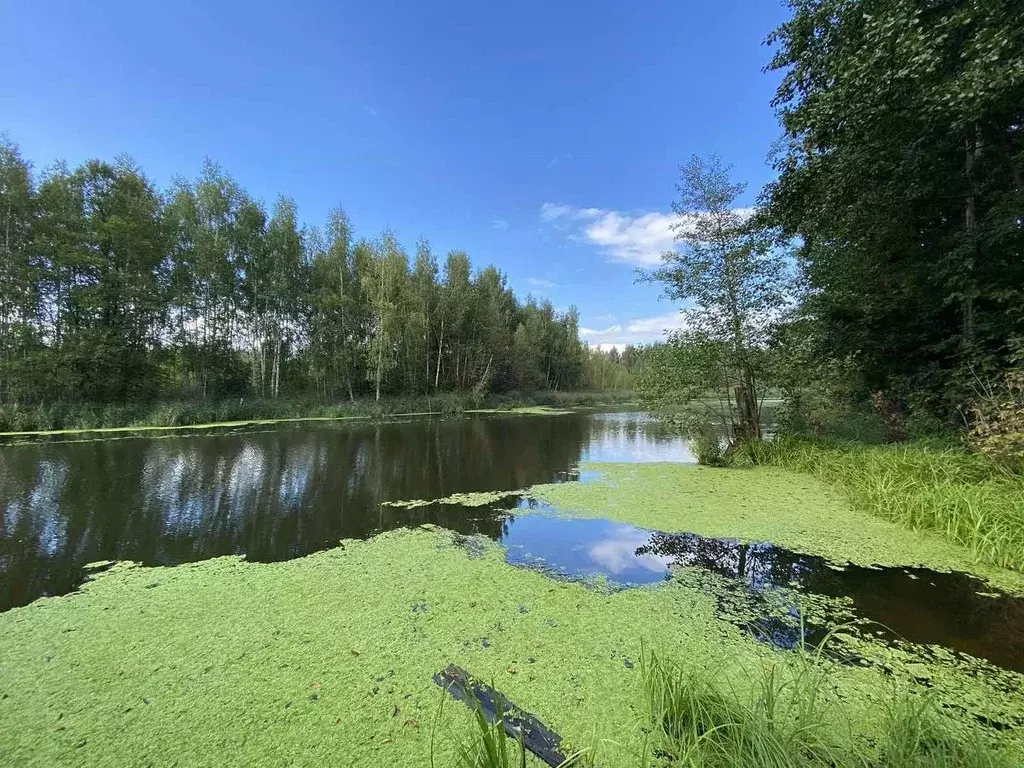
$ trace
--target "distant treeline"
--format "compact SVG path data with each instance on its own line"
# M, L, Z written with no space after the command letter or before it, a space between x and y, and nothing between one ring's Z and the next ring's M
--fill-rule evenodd
M323 228L300 225L294 201L281 196L270 212L213 163L207 162L196 181L176 180L167 191L159 191L132 160L90 161L73 170L61 163L37 175L10 141L0 141L0 402L142 402L163 399L316 395L326 398L411 394L629 388L632 379L626 368L604 354L589 351L579 338L577 310L556 313L549 301L519 300L493 265L475 272L465 252L449 251L441 265L425 239L418 242L411 258L391 232L356 241L346 213L336 207Z

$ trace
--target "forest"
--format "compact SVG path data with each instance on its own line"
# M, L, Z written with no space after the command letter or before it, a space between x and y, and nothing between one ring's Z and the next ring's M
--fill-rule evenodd
M558 313L547 300L518 299L497 267L474 269L467 253L453 250L440 259L422 238L411 255L388 230L375 239L357 238L343 209L335 208L322 228L301 223L293 200L281 196L269 210L209 160L196 180L177 179L168 190L159 190L130 159L90 160L74 170L61 163L38 174L10 140L2 141L0 153L0 404L143 403L159 400L210 400L305 396L330 401L453 392L481 396L492 392L629 388L629 374L616 358L589 350L579 339L576 308Z
M758 193L753 215L742 215L746 185L733 178L726 159L697 156L680 168L677 248L663 256L663 265L643 278L662 283L669 298L691 302L688 327L652 350L637 390L651 406L687 402L709 391L722 393L720 413L740 438L760 434L760 403L767 393L781 399L779 429L862 438L867 424L886 442L959 430L998 452L1024 458L1024 24L1020 2L946 3L792 0L792 17L767 37L774 54L767 69L781 78L773 103L783 132L770 158L777 176Z

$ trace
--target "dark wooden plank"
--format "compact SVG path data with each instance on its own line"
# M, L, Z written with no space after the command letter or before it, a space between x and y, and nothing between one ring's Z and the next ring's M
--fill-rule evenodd
M491 687L475 679L465 670L455 665L450 665L433 677L435 683L444 688L457 700L469 702L471 696L479 703L488 722L493 724L502 719L505 732L518 742L521 733L526 749L553 768L562 765L566 759L561 751L561 737L549 729L535 716L521 709Z

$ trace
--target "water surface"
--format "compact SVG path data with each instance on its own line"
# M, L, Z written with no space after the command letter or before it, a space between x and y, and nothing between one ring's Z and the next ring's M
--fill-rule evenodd
M781 591L791 597L790 621L751 619L745 622L758 637L777 646L792 647L803 637L810 642L823 637L828 629L819 625L800 628L798 600L793 590L847 600L854 616L872 622L869 631L915 644L936 644L982 658L1005 668L1024 672L1024 599L989 593L981 580L965 573L943 573L920 568L837 566L821 557L793 552L766 542L747 542L649 530L613 521L565 517L545 505L514 496L502 504L512 511L501 537L510 563L543 570L560 577L584 580L602 577L613 586L628 587L659 583L673 578L673 567L693 567L725 577L730 589L741 589L755 597L771 592L776 599ZM515 516L515 510L532 512Z
M132 560L148 565L173 565L228 554L241 554L258 561L282 561L334 546L343 538L363 538L394 527L431 522L465 533L502 534L501 514L466 515L465 510L434 506L411 511L380 505L385 500L438 499L456 493L514 489L575 477L579 461L692 461L684 440L661 428L643 412L538 416L485 415L439 420L419 419L380 424L307 422L288 426L170 436L162 434L68 442L44 442L0 447L0 610L73 589L82 581L84 564L100 560Z
M235 553L257 561L281 561L335 546L343 538L366 538L385 530L430 522L464 534L482 534L505 544L510 562L568 578L602 578L626 588L671 579L674 567L687 566L716 574L749 597L796 588L825 596L848 598L855 615L880 623L890 635L918 643L937 643L1017 670L1024 669L1024 601L980 595L983 585L971 576L910 569L836 568L821 558L797 554L771 545L657 532L605 520L571 519L517 495L483 508L437 503L411 508L382 505L384 501L437 499L476 491L513 491L542 483L591 481L594 471L579 472L580 462L694 461L685 441L642 413L587 413L552 416L475 415L462 418L366 423L311 423L182 434L0 446L0 611L75 589L86 576L86 564L102 560L130 560L149 565L172 565ZM786 646L796 638L791 622L779 622L767 617L753 626L769 642Z

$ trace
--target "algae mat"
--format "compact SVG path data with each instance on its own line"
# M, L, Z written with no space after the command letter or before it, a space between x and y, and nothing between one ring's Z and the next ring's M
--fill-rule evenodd
M120 564L72 595L44 599L0 615L0 764L33 766L218 765L430 765L431 733L441 695L431 676L453 662L482 677L578 746L596 729L621 741L623 750L601 759L605 765L635 765L641 737L636 725L641 642L681 658L717 658L758 663L779 655L717 617L714 593L678 582L655 588L610 592L551 580L538 573L509 566L497 545L465 548L447 531L417 529L396 531L289 562L262 565L228 557L171 568L146 568ZM861 720L870 731L873 692L886 690L888 678L876 669L841 668L836 682L844 700L862 703ZM438 727L436 765L452 765L453 734L464 733L470 717L464 707L449 704ZM977 700L997 702L996 692L982 691Z
M597 481L533 486L528 495L571 515L607 518L655 530L693 533L706 537L768 542L796 552L819 555L839 564L847 562L865 566L918 566L943 571L970 572L1013 594L1024 595L1024 574L979 563L968 550L930 531L912 531L880 517L851 508L840 493L810 476L783 469L765 467L724 469L665 463L637 464L587 463L582 468L597 475Z
M631 728L631 693L638 674L639 625L662 634L667 643L689 647L713 643L750 649L750 642L713 617L713 601L687 588L606 594L506 565L500 548L488 544L476 558L444 531L401 530L286 563L255 564L228 557L166 569L119 565L68 597L44 599L0 616L0 763L18 765L428 765L431 730L441 694L431 676L452 662L487 680L568 738L582 738L591 724L606 723ZM464 731L469 711L448 705L443 732ZM439 765L448 765L452 739L438 738Z

